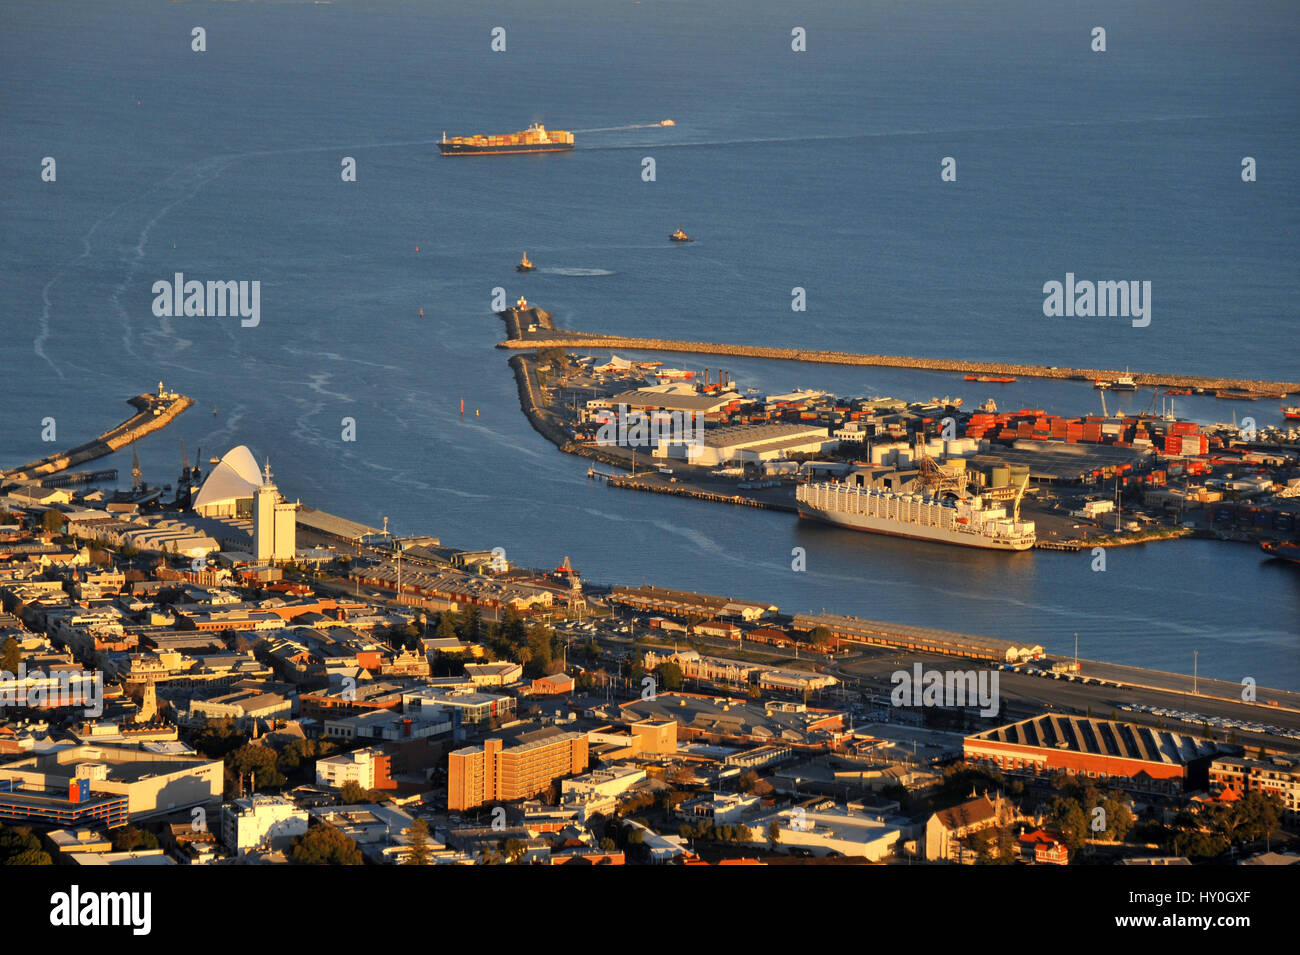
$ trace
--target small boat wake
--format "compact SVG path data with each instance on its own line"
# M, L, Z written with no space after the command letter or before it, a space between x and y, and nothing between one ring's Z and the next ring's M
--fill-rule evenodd
M584 277L613 275L615 272L603 269L583 268L543 268L538 270L541 274L546 274L573 277Z
M591 133L656 128L676 125L674 121L670 119L666 119L655 123L633 124L621 126L573 130L574 133Z

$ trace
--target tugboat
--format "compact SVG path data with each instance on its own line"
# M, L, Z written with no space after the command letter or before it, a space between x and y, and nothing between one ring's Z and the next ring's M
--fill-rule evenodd
M1138 387L1126 368L1126 373L1109 381L1101 379L1094 382L1094 387L1098 389L1109 389L1115 391L1136 391Z
M1291 420L1300 420L1300 406L1283 406L1281 409L1285 418Z
M521 262L516 267L517 272L527 272L536 271L535 267L524 252Z
M691 242L693 241L679 226L676 231L669 236L671 241L680 242Z

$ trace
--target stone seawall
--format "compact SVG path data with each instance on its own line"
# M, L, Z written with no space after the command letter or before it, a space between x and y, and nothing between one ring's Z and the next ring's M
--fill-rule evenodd
M537 349L547 347L582 349L615 349L623 351L682 352L832 364L891 367L976 374L1054 379L1111 379L1125 372L1112 369L1050 367L1007 363L851 353L830 351L614 336L556 330L556 337L503 340L497 347L507 349ZM1300 383L1201 376L1159 372L1132 372L1131 376L1139 385L1223 389L1243 389L1251 392L1300 393Z
M528 363L523 356L516 355L511 357L509 362L515 374L521 409L535 429L562 450L571 450L567 447L571 442L569 436L562 428L546 419L542 412L541 395L537 393L537 386L534 382Z

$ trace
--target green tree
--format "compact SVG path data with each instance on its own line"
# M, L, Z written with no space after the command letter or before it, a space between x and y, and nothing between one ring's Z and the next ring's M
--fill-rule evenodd
M228 777L233 776L236 780L241 776L253 774L255 787L259 789L282 786L288 780L277 768L277 753L268 746L246 743L227 755L225 762Z
M830 630L822 625L814 628L809 634L809 642L818 649L824 649L832 643L833 636Z
M207 719L194 733L192 739L193 744L200 753L211 759L221 759L247 741L248 737L236 728L232 720L226 719Z
M1105 817L1105 830L1096 834L1097 836L1117 841L1124 841L1134 825L1135 820L1128 801L1121 796L1112 794L1098 800L1093 806L1099 805L1104 811ZM1092 816L1091 808L1088 815Z
M10 674L16 674L23 655L18 641L13 637L9 637L0 649L0 670Z
M773 819L769 825L767 832L767 837L774 847L780 840L780 826L777 820Z
M26 828L2 827L0 831L0 865L11 866L53 865L53 861L48 853L43 850L39 839Z
M680 666L673 662L666 662L658 665L654 671L657 684L659 690L668 691L680 690L682 686L683 674Z
M1201 813L1202 822L1215 834L1228 843L1250 842L1262 839L1279 825L1282 812L1282 803L1277 796L1256 791L1233 803L1219 803L1207 805Z
M457 637L456 625L453 612L449 610L442 612L439 616L439 622L435 632L436 637L445 639Z
M471 605L462 616L462 625L458 635L464 642L473 643L478 643L482 636L482 619L477 607Z
M1087 816L1078 801L1069 797L1053 799L1049 807L1049 814L1054 828L1061 833L1062 840L1072 853L1083 846L1090 833Z
M294 838L291 851L291 859L295 864L308 865L362 865L362 854L354 841L330 825L319 825L309 828L307 832Z
M427 822L422 818L416 818L408 831L411 849L403 861L403 865L428 865L433 857L429 843L429 831Z
M349 780L340 788L339 797L342 805L355 805L371 802L370 792L355 781Z
M142 830L134 825L130 825L112 832L111 840L114 851L122 852L140 849L159 849L159 842L155 834L147 830Z
M60 533L66 523L66 519L59 511L51 509L44 512L42 516L41 523L42 529L47 532L53 534Z

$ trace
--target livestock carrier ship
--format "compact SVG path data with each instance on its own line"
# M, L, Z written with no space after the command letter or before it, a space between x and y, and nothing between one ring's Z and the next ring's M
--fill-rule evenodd
M570 151L574 149L574 133L565 131L549 130L535 122L529 129L515 133L497 136L476 135L468 137L447 137L445 131L438 147L442 156L491 155Z
M985 549L1020 551L1031 549L1036 543L1035 523L1019 519L1019 506L1025 485L992 489L975 495L966 494L959 480L943 474L942 469L923 458L921 471L923 490L910 493L832 482L801 485L796 492L798 515L861 531ZM1010 514L1004 504L1012 503Z

